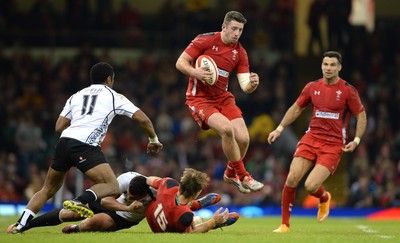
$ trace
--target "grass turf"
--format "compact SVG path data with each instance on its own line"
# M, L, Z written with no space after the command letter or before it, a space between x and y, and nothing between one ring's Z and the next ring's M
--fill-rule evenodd
M362 218L345 218L329 217L325 223L317 223L316 218L306 217L297 217L293 216L291 220L291 232L283 234L272 233L272 231L280 225L280 217L247 218L241 217L237 223L231 226L220 229L214 230L204 234L176 234L172 233L162 234L155 234L151 232L145 220L138 225L128 229L116 232L104 233L93 233L67 234L61 233L61 228L69 223L65 223L57 226L34 228L22 234L13 235L6 232L7 227L16 221L18 217L0 217L0 242L5 243L23 243L44 242L59 243L63 242L74 243L83 242L88 243L93 242L98 243L127 242L153 243L170 242L177 243L208 242L217 243L219 242L230 243L251 242L249 243L272 242L305 242L321 242L325 243L332 242L339 242L343 243L352 242L366 242L370 243L377 242L400 242L400 221L392 220L379 221Z

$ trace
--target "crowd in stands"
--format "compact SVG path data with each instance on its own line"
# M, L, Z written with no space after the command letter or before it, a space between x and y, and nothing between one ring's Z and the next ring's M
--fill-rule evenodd
M207 1L189 1L176 6L168 0L157 14L149 16L140 13L127 3L115 12L110 11L111 0L97 1L95 10L89 8L88 1L66 1L65 13L54 11L52 1L38 0L28 12L18 12L17 1L3 0L0 10L0 26L6 26L11 35L1 30L0 66L0 201L26 201L41 187L50 163L57 138L54 129L55 122L66 100L76 91L90 84L88 75L91 66L98 61L106 61L114 65L116 72L115 90L125 95L149 115L164 146L163 152L155 156L147 154L145 148L148 141L139 127L135 129L126 118L116 118L109 130L102 147L116 174L132 170L148 175L179 177L184 168L191 167L207 172L212 179L208 190L223 194L223 204L249 205L280 205L281 193L290 161L299 136L298 131L305 132L308 124L295 124L286 130L274 145L267 145L266 137L296 98L303 84L309 80L297 80L296 70L309 67L301 67L292 50L293 42L294 0L273 1L264 8L257 5L257 1L232 1L231 5L207 5ZM233 187L223 182L222 177L227 162L215 134L201 131L184 106L187 78L174 69L177 55L196 34L220 30L221 17L230 8L241 10L248 19L241 42L249 51L251 70L260 75L260 85L255 93L247 95L242 92L237 82L231 80L230 89L237 98L237 104L241 107L251 135L251 144L244 162L250 173L266 185L262 191L244 197ZM344 61L341 77L357 88L366 107L368 118L368 129L360 145L355 152L345 157L348 174L348 199L345 205L359 208L400 206L400 58L399 33L388 33L392 26L378 27L375 32L366 36L365 41L344 43L340 48ZM80 47L73 57L60 59L56 63L48 56L33 57L32 48L40 46L71 46ZM140 57L129 58L120 64L113 63L113 56L107 55L107 48L128 47L142 50ZM73 194L76 185L73 179L76 171L72 171L65 183L67 193ZM5 47L23 45L21 49L15 51L10 55L5 55ZM104 48L104 55L94 55L94 48ZM349 131L351 137L354 133L354 122ZM166 55L157 55L158 50L163 50ZM32 31L27 40L26 30ZM40 31L38 35L31 34L36 30ZM319 65L311 68L318 71ZM85 186L89 185L91 181L85 181Z

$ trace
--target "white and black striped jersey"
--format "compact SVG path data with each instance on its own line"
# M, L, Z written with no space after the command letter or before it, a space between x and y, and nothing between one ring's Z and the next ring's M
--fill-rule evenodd
M92 146L100 146L101 143L106 135L108 127L113 119L117 115L124 115L130 118L139 108L137 107L123 95L118 93L106 85L100 84L94 84L77 92L68 99L60 115L71 120L71 125L62 132L61 137L66 137L75 139Z
M130 205L133 201L134 200L128 199L128 193L127 193L129 186L130 182L134 177L139 176L144 176L136 172L127 172L122 174L117 178L119 184L119 188L121 195L118 199L116 200L122 204L126 205ZM137 209L133 212L123 211L116 211L116 214L128 221L138 223L145 218L145 209L146 211L148 205L152 199L149 195L146 195L145 197L139 200L144 206L143 208ZM155 189L151 188L152 192L155 197L157 195L157 191Z

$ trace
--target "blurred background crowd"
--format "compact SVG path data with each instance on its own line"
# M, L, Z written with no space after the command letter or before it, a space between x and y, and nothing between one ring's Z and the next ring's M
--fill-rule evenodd
M251 205L280 205L281 192L296 143L307 128L310 114L306 114L283 133L275 145L267 145L266 138L269 132L275 128L289 106L294 102L305 83L321 77L320 65L322 51L337 50L343 54L343 67L340 76L356 87L362 98L368 114L368 129L355 153L344 155L339 171L325 185L339 205L359 208L400 206L400 44L399 19L376 17L374 31L370 31L364 26L351 26L348 20L352 8L351 1L339 1L309 0L305 22L310 33L305 55L296 51L296 12L300 2L293 0L274 0L266 1L246 0L218 1L196 0L182 1L164 0L152 11L142 11L134 5L139 1L120 1L102 0L95 1L75 0L54 1L48 0L19 1L15 0L0 0L0 202L25 201L41 188L57 142L54 126L66 100L78 90L90 84L89 75L90 66L99 61L107 61L115 67L116 73L114 89L126 96L149 115L155 126L160 140L165 146L163 151L155 156L146 154L147 137L126 117L116 118L111 125L102 147L116 174L132 170L148 175L169 176L178 179L183 168L191 167L207 172L212 179L208 190L224 194L222 204ZM177 57L197 34L220 30L224 14L233 9L242 12L248 21L240 41L248 51L252 71L260 75L260 87L251 95L244 95L234 77L229 88L236 97L250 131L252 141L244 163L251 174L266 185L262 191L244 196L238 193L234 187L223 182L222 177L227 162L220 146L219 137L210 132L200 131L184 105L187 79L174 68ZM71 198L77 186L74 179L78 171L71 170L65 183L64 197ZM112 51L117 48L135 51L133 57L121 58ZM321 41L320 24L321 18L327 20L327 42ZM55 57L52 51L63 48L69 50L69 55ZM349 128L350 139L354 133L354 119ZM297 204L302 204L305 197L299 196ZM92 182L84 180L84 188ZM44 48L49 51L36 54Z

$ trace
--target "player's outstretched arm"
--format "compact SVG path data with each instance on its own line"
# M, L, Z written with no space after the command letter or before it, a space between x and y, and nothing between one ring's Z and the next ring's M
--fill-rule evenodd
M221 214L221 212L223 208L221 207L214 213L213 217L208 220L204 222L193 226L191 231L189 232L192 233L204 233L216 228L217 225L220 225L226 222L229 216L229 211L227 207Z
M157 135L154 128L153 124L149 118L143 111L139 110L132 115L132 120L139 122L139 123L143 129L147 132L149 139L149 143L147 147L147 152L149 153L150 152L157 153L163 148L163 144L159 142Z
M270 144L276 140L280 135L284 128L288 126L295 121L298 117L303 111L306 107L302 107L298 106L296 102L288 109L279 125L275 130L270 133L267 139L268 143Z

